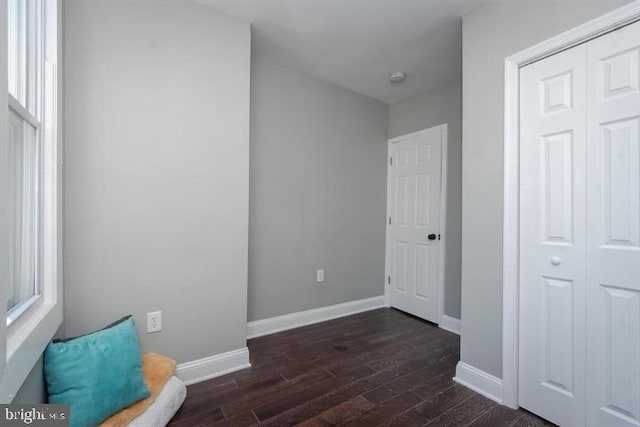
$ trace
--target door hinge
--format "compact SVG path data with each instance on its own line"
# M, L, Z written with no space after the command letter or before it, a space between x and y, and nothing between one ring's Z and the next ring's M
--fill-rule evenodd
M390 217L388 217L388 223L390 226L392 222L392 218Z
M390 161L390 166L394 165L393 164L393 159L391 156Z
M389 276L387 277L388 281L387 279L387 284L391 284L391 277Z

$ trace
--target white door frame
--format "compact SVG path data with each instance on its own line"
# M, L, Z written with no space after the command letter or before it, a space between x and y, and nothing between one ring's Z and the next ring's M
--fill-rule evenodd
M640 19L640 1L635 1L629 4L529 48L521 51L505 59L504 176L503 251L503 404L516 409L519 405L518 389L519 307L519 290L520 282L519 259L519 77L519 68L536 61L597 37Z
M385 275L384 279L385 299L386 306L390 308L390 296L388 278L390 274L390 268L388 256L389 236L389 223L388 219L392 214L392 202L389 198L392 183L391 168L392 148L393 144L409 137L419 136L433 129L441 129L443 134L443 140L441 150L441 184L440 229L438 233L441 235L439 256L438 289L439 294L438 305L438 316L439 324L442 324L442 320L444 315L444 293L445 271L446 247L446 221L447 177L448 141L448 124L444 123L417 131L392 138L388 140L387 171L387 215L385 219L386 228L385 247Z

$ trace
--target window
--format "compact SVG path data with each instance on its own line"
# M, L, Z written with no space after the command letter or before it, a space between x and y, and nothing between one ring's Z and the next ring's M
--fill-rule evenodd
M59 201L60 188L59 171L58 80L57 56L58 46L59 0L0 0L0 28L6 35L6 43L0 43L0 105L4 105L0 122L0 308L4 310L6 321L0 323L0 403L9 403L62 322L62 285L59 279L61 250Z
M43 165L41 159L42 147L42 94L41 85L43 70L42 58L43 50L42 36L44 23L41 11L42 2L22 0L9 0L7 4L8 24L8 74L9 134L8 142L9 164L8 177L10 210L8 219L10 224L9 245L9 285L7 295L7 325L11 323L37 301L40 289L41 266L40 257L42 234L41 220L42 216L42 194Z

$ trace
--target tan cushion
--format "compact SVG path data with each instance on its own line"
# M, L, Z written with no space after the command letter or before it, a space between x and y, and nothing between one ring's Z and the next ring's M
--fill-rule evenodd
M142 373L148 388L151 394L148 398L143 399L116 413L102 423L100 427L121 427L126 425L145 411L155 400L170 377L175 373L176 367L176 362L172 359L156 353L148 353L142 356Z

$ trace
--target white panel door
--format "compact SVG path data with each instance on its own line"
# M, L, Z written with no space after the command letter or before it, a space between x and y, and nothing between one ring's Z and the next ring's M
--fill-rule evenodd
M575 427L583 426L585 421L585 323L585 178L586 47L582 45L523 68L520 74L521 120L520 149L520 244L520 252L519 393L521 406L559 425Z
M587 189L587 339L587 426L623 427L640 426L640 23L633 24L589 42L588 47L588 58Z
M435 323L439 323L439 273L441 232L440 225L442 150L443 143L446 137L446 125L442 125L392 140L390 148L391 163L388 176L388 196L389 214L387 230L387 253L388 295L390 305L399 309Z
M520 244L520 328L519 333L520 405L564 427L640 427L640 23L637 22L525 67L520 72Z

